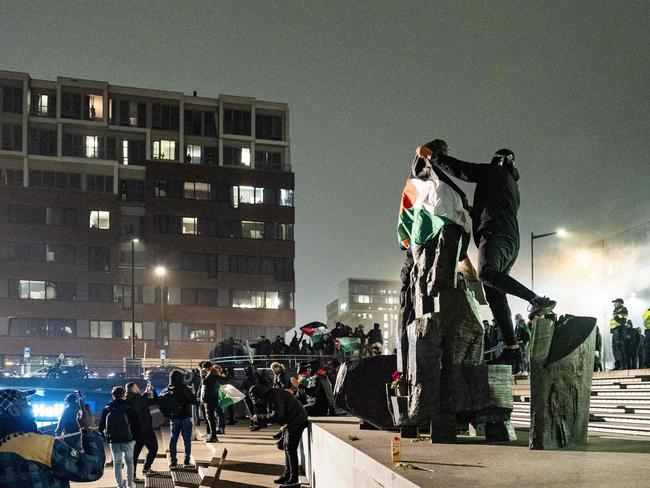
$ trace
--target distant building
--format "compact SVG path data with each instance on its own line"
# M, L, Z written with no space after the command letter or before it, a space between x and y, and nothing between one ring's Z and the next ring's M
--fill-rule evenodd
M61 352L76 361L129 357L133 305L135 301L135 331L137 356L157 357L163 349L167 359L207 357L217 341L227 338L253 339L262 334L272 338L294 327L294 176L290 161L288 105L232 96L209 98L177 92L112 85L106 82L59 77L55 81L33 79L26 73L0 71L0 274L0 368L12 369L23 360L23 347L29 347L32 364L47 364ZM132 294L131 243L134 238L135 290ZM153 272L164 266L164 277Z
M326 306L327 325L332 328L338 320L355 329L360 324L364 325L366 333L372 329L374 323L379 323L384 337L384 354L392 353L396 346L396 339L399 305L399 295L402 284L398 281L348 278L338 285L338 298Z

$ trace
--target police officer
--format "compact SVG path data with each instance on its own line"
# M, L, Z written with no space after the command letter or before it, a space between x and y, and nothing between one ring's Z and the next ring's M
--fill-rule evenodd
M628 315L628 311L624 304L624 300L621 298L617 298L611 302L614 304L614 309L612 318L610 322L610 333L612 333L612 349L615 361L614 370L624 370L627 366L626 343Z

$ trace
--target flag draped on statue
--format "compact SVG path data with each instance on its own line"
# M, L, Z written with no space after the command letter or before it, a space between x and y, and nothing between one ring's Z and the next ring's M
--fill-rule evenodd
M467 233L471 230L469 216L463 206L462 199L455 190L445 182L439 179L435 173L430 173L426 179L419 178L413 174L406 182L402 195L397 229L398 239L401 249L407 249L411 244L422 245L436 237L441 228L447 224L460 224ZM417 160L413 162L415 168Z

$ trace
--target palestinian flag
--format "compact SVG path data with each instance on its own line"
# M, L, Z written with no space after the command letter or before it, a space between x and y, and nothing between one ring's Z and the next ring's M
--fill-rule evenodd
M357 337L341 337L336 339L335 340L335 344L339 344L340 350L346 353L352 353L361 349L361 339Z
M408 179L402 193L397 230L399 244L402 249L407 249L411 244L422 245L436 237L441 228L447 224L460 224L468 233L470 228L468 215L464 208L460 196L446 183L438 179L435 175L426 180L415 177Z
M225 385L221 385L218 391L218 403L221 408L225 408L235 404L244 399L245 397L244 393L243 393L237 389L232 385L228 384L223 384Z
M329 331L326 325L321 322L311 322L299 328L302 332L311 338L314 344L320 342L325 339L329 336Z

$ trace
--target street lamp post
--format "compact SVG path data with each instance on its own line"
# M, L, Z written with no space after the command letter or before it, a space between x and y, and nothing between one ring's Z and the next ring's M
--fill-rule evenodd
M131 342L131 358L134 359L136 358L135 325L135 261L134 257L135 249L135 244L140 241L136 238L131 238L131 295L132 305Z
M531 288L534 292L534 241L538 239L555 235L558 235L558 237L565 237L567 234L564 229L559 229L556 231L547 233L539 234L535 234L531 231L531 237L530 242L531 248Z
M155 270L156 275L159 277L160 283L160 291L161 313L160 317L161 327L161 334L162 332L162 328L164 324L164 280L166 272L165 267L161 266L157 266Z

